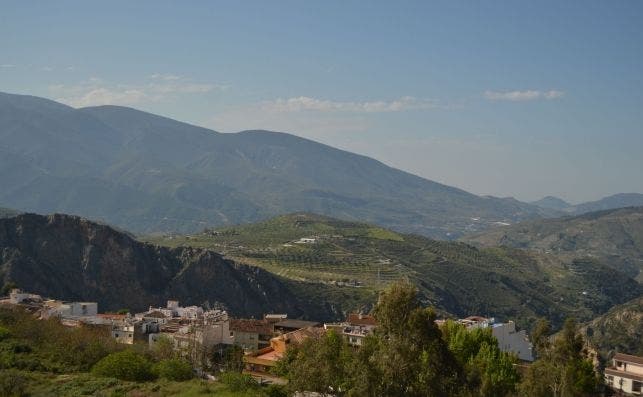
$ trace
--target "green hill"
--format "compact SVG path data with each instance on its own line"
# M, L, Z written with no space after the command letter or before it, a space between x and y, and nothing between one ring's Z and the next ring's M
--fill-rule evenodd
M427 303L458 316L478 314L516 320L523 326L530 325L537 317L546 316L558 325L565 316L572 315L586 322L617 304L640 295L641 287L635 281L593 260L576 260L566 264L548 256L511 248L477 248L463 243L437 241L415 235L402 234L368 224L349 222L311 214L295 214L275 218L260 223L210 230L189 236L175 235L147 237L147 241L172 247L183 246L212 248L230 258L261 267L288 280L308 283L310 287L301 289L299 293L318 299L326 299L331 305L337 297L327 295L325 286L340 285L346 296L378 290L393 280L408 278L416 283Z
M493 229L485 232L463 237L463 241L483 247L502 246L527 249L548 257L553 257L566 262L581 258L590 258L606 264L638 280L643 282L643 207L633 207L613 210L594 212L572 217L530 221L510 226Z

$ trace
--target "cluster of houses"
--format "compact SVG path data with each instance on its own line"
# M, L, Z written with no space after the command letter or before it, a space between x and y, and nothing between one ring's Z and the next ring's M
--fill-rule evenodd
M262 319L233 319L223 310L206 310L197 306L182 307L177 300L169 300L165 307L151 307L145 312L134 314L100 314L96 302L64 302L59 300L45 299L38 295L26 293L14 288L7 299L0 299L0 304L19 305L43 319L58 318L62 324L69 326L90 326L103 328L118 342L126 344L141 342L153 347L162 340L170 342L172 347L181 350L195 363L202 359L207 361L207 353L227 345L237 345L243 349L243 371L264 382L280 383L284 381L273 375L271 370L284 355L289 346L297 345L309 338L318 338L331 329L342 336L351 346L360 347L365 337L372 333L378 325L374 316L355 313L349 314L344 322L324 323L288 318L287 314L265 314ZM525 330L517 331L513 321L502 323L490 318L471 316L457 321L469 329L489 328L496 339L501 350L515 354L522 362L530 362L534 360L531 344ZM611 367L605 369L605 379L608 386L623 393L636 395L643 392L643 358L616 353ZM439 326L446 320L437 320Z

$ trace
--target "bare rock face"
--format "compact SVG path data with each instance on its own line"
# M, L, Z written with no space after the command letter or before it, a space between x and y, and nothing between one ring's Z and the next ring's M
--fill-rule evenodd
M163 305L166 299L177 299L186 305L221 305L237 316L259 316L267 312L284 312L293 317L331 318L332 314L319 305L314 306L300 301L280 279L262 269L235 263L212 251L190 248L169 249L139 242L127 234L78 217L58 214L47 216L24 214L12 218L0 219L0 285L12 282L24 290L59 299L72 300L98 301L100 311L127 308L137 311L146 309L151 305Z

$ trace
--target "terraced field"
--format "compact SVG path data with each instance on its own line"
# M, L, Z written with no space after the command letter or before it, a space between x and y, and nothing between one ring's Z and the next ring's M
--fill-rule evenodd
M421 236L401 234L367 224L348 222L311 214L295 214L275 218L261 223L211 230L188 236L170 235L145 237L146 241L160 245L204 247L213 249L239 262L256 265L304 287L299 289L300 293L336 306L346 300L361 302L392 281L405 277L416 283L426 304L459 316L477 314L515 320L527 326L543 315L558 325L566 316L572 315L582 321L591 319L614 305L639 296L642 287L633 280L596 261L588 260L564 262L543 254L507 247L478 248L461 242L436 241Z

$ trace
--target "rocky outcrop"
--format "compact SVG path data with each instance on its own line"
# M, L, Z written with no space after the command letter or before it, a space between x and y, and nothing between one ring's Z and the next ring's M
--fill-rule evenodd
M14 283L24 290L59 299L97 301L101 310L114 310L122 308L142 310L151 305L162 305L166 299L178 299L185 304L200 304L221 305L237 316L260 316L266 312L286 312L292 317L332 318L332 314L323 308L300 301L282 280L259 268L235 263L210 250L183 248L170 249L139 242L127 234L78 217L58 214L47 216L24 214L12 218L0 219L0 283Z

